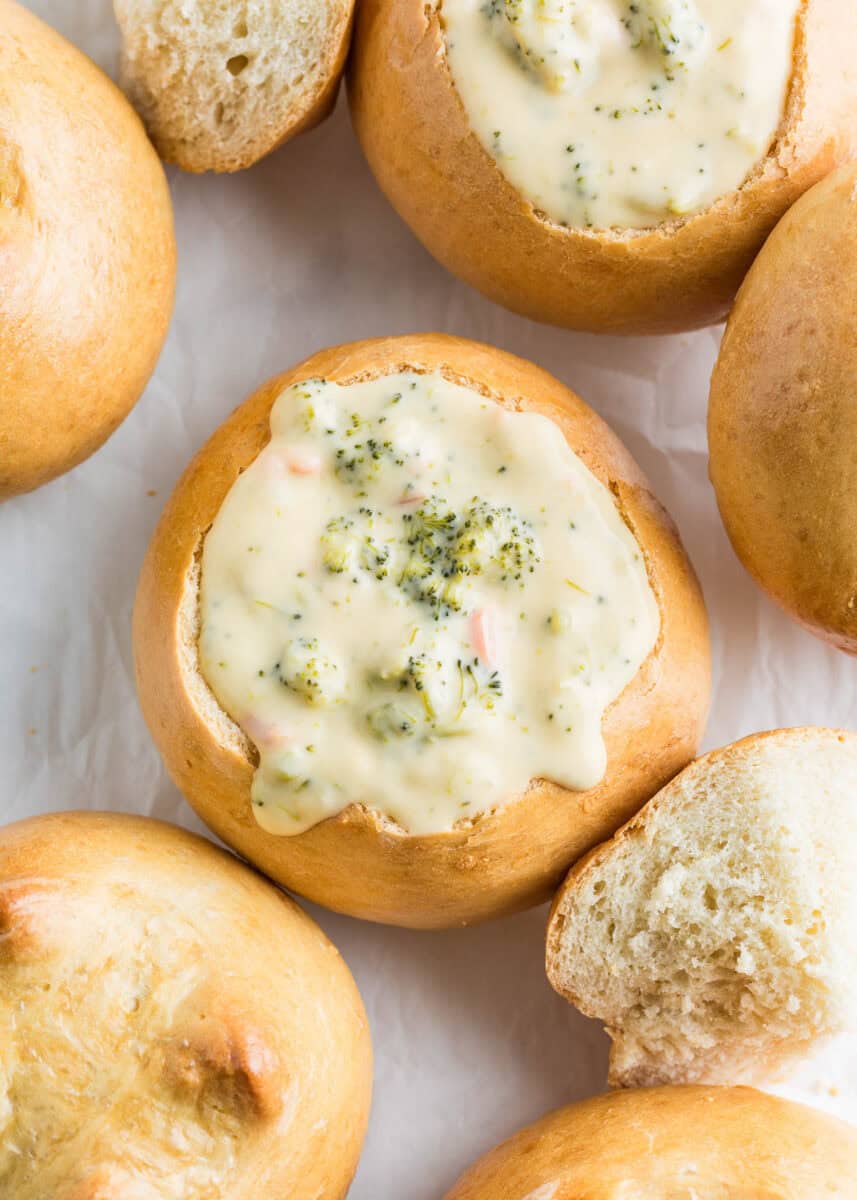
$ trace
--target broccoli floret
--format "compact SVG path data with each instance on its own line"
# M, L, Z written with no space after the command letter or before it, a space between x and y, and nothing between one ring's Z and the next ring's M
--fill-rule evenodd
M424 653L410 656L397 684L400 689L413 691L419 697L428 720L433 721L436 716L435 698L433 694L437 688L437 681L443 665L439 660L433 659Z
M336 432L338 421L337 407L333 397L325 393L325 380L307 380L298 390L303 402L301 413L303 425L306 432L331 436Z
M369 711L367 718L370 729L382 742L397 738L409 738L414 736L418 729L418 719L406 708L400 704L390 702L379 706Z
M342 443L334 450L334 470L340 481L361 489L377 479L384 468L393 465L399 467L404 466L406 453L378 428L379 423L363 419L356 413L351 413Z
M374 511L364 506L355 516L343 516L330 520L321 538L323 563L331 573L360 570L370 573L378 580L382 580L388 576L391 553L390 537L384 538L385 528Z
M399 586L411 597L430 606L437 615L446 615L461 608L461 590L457 583L460 573L455 569L454 548L460 522L458 517L443 499L431 498L412 513L403 513L404 539L410 551L399 577Z
M377 705L368 711L367 720L373 732L383 740L414 738L419 742L462 735L468 731L461 718L476 705L491 710L503 694L502 680L499 672L480 663L478 659L446 659L424 652L411 655L402 666L369 676L370 687L388 695L398 693L400 697ZM415 711L415 701L421 705L422 712Z
M668 77L673 66L684 66L686 57L700 45L705 35L705 27L692 0L638 0L629 7L628 14L623 22L631 35L635 47L644 46L654 51L664 59Z
M338 665L330 658L320 653L318 639L313 637L299 637L288 642L276 667L277 676L283 685L303 698L308 704L321 705L332 703L341 696L341 681Z
M413 513L402 515L409 555L399 577L399 586L414 598L429 605L437 617L460 611L463 605L463 579L480 574L493 582L519 581L534 570L540 559L539 550L531 524L516 514L509 506L500 506L475 498L459 515L440 498L428 501Z
M457 571L461 574L483 575L499 582L522 579L525 574L532 573L540 558L539 550L532 527L528 521L518 515L508 506L493 505L486 501L475 499L464 513L453 552Z

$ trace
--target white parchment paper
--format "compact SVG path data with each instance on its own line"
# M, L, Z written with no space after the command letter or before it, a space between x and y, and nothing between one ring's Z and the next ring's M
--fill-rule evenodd
M857 663L818 642L773 608L745 575L727 544L707 476L704 408L720 331L652 340L598 339L537 326L497 308L449 276L417 243L381 196L357 147L342 100L332 119L247 172L229 177L194 177L170 170L181 259L174 322L156 374L140 404L104 449L68 476L0 508L0 748L5 820L70 807L109 808L157 815L198 830L202 828L166 777L137 708L132 670L130 616L137 572L159 512L189 458L238 402L265 379L327 344L374 335L437 329L483 340L532 359L575 388L624 438L676 520L702 581L713 627L714 699L706 742L709 748L761 729L803 723L854 725ZM312 909L356 974L370 1015L376 1052L376 1091L370 1133L350 1200L437 1200L472 1158L549 1108L604 1088L607 1038L551 992L543 973L544 909L468 931L428 934L382 928ZM109 0L31 0L31 6L113 73L117 44ZM852 1110L857 1048L844 1043L781 1087L846 1115Z

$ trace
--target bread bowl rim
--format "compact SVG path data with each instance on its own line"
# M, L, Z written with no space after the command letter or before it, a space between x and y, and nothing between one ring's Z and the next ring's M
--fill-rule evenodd
M857 148L857 110L848 87L837 82L853 48L857 58L857 21L836 19L845 9L843 0L800 0L788 87L780 122L767 150L740 185L697 212L642 228L592 229L565 227L539 214L531 202L505 176L472 129L446 61L438 0L422 5L419 0L363 0L357 11L354 42L347 78L352 123L379 184L402 219L443 266L500 305L538 321L591 332L648 335L690 331L723 320L752 258L789 203Z
M250 789L254 767L245 750L223 744L207 722L187 680L202 679L219 712L223 712L198 668L198 659L180 648L182 609L185 623L184 645L195 646L198 632L198 591L193 582L194 562L199 563L200 538L207 533L234 477L257 456L270 437L269 413L275 399L292 383L320 376L338 382L384 376L399 370L439 371L477 392L479 380L492 380L482 393L512 409L519 406L576 422L580 441L571 447L595 477L604 480L643 554L661 620L656 644L625 689L607 711L601 730L609 742L612 714L623 715L631 697L662 690L662 658L677 659L675 642L690 639L693 659L684 692L693 692L691 723L695 742L707 708L710 669L707 621L699 587L672 523L648 491L642 472L608 426L567 387L535 365L492 347L442 333L366 339L321 351L274 378L250 395L202 448L181 479L155 533L142 570L134 620L138 688L145 717L180 789L203 819L231 844L216 819L218 804L189 792L181 764L176 765L175 733L162 722L147 661L150 647L163 657L158 630L179 649L168 651L169 669L181 683L175 701L182 706L182 721L196 722L212 755L221 755L230 775L227 791L234 804L228 828L253 826L270 846L296 845L319 829L362 829L391 847L391 838L422 853L448 843L460 849L494 830L503 814L530 800L549 797L554 804L570 796L587 797L603 810L618 785L613 764L598 788L578 794L537 779L525 791L448 830L426 835L409 834L368 806L353 804L303 833L286 837L263 832L251 810ZM201 511L193 492L199 479L215 480L214 495L206 495ZM674 742L683 747L689 735L687 713L681 710ZM675 744L658 744L655 765L675 753ZM519 384L524 378L546 393L536 400ZM594 430L599 445L579 445Z

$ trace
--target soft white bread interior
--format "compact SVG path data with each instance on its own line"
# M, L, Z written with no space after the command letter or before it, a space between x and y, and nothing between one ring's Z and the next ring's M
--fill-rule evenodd
M115 0L114 6L123 36L121 83L142 117L162 157L192 171L231 171L248 166L297 133L321 121L333 107L348 46L354 0Z
M622 1085L692 1082L718 1083L759 1076L814 1041L857 1025L857 734L806 727L754 736L698 759L659 792L637 817L573 869L556 899L548 931L547 968L553 986L586 1013L603 1020L612 1038L610 1081Z

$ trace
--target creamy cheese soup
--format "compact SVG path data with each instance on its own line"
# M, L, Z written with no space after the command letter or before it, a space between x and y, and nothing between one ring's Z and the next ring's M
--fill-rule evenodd
M591 789L606 772L601 717L637 672L659 636L659 612L641 551L606 489L571 451L558 427L544 416L511 411L439 374L402 373L345 385L314 379L287 388L272 407L270 443L234 483L205 541L201 568L201 670L217 698L260 751L252 792L255 816L266 831L296 834L354 803L366 805L413 834L438 832L514 798L535 778L547 778L572 789Z
M796 17L802 0L439 0L449 68L473 130L506 177L536 209L556 223L578 228L646 227L699 211L739 186L769 150L782 118L791 72Z

